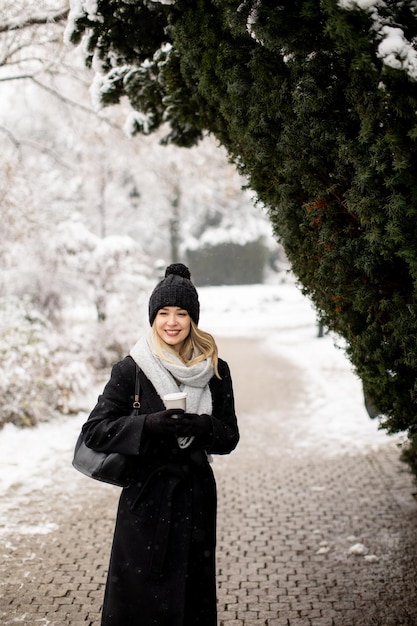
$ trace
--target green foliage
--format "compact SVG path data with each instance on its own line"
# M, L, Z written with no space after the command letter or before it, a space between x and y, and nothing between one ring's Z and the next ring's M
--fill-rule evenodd
M407 63L407 51L398 50L389 63L383 60L379 46L388 29L398 27L410 43L417 34L417 16L412 1L378 3L368 10L341 7L337 0L177 0L172 5L145 1L100 0L98 21L79 17L73 39L78 42L85 31L89 50L99 56L107 76L103 84L103 100L113 102L127 94L134 107L151 116L150 130L168 120L172 130L167 140L189 146L207 130L215 135L244 174L262 202L267 205L277 238L282 242L303 290L311 297L324 324L341 334L347 341L349 356L363 382L365 391L384 416L384 426L391 432L417 429L417 307L416 296L417 272L417 82Z

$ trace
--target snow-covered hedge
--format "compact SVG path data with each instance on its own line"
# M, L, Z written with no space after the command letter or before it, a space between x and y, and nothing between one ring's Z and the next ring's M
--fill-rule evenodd
M207 244L195 250L187 250L187 261L193 269L193 278L198 286L213 285L234 285L263 283L267 260L267 249L263 240L259 239L242 243L226 242L211 245Z

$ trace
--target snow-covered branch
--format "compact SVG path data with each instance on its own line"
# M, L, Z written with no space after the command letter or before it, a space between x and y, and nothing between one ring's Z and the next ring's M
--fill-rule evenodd
M367 12L371 18L373 31L374 31L379 42L377 51L378 57L382 60L385 65L395 69L405 71L412 80L417 80L417 59L416 40L409 41L406 36L403 29L399 27L389 10L387 4L384 0L339 0L338 5L345 10L361 10ZM414 2L414 10L417 10L416 4Z
M52 14L30 16L26 18L15 19L9 22L4 23L0 25L0 33L21 30L54 23L63 22L67 19L69 12L69 8L64 8L61 10Z

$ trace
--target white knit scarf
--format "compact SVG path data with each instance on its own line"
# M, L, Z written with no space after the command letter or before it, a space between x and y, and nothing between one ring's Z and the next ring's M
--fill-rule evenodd
M166 358L162 359L155 353L152 328L147 335L138 340L129 353L153 385L161 398L166 394L182 391L187 392L186 409L188 413L205 414L212 415L212 397L208 383L214 373L210 358L187 367L174 353L162 351Z

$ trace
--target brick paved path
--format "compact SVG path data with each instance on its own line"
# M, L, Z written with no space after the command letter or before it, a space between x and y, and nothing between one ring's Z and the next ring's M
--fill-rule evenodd
M396 445L389 441L378 449L347 454L323 455L321 450L294 446L292 434L294 425L299 436L301 419L294 407L295 398L303 389L294 367L271 356L259 355L257 342L222 341L222 354L231 364L239 411L242 439L236 451L228 457L214 459L219 495L218 540L219 626L415 626L417 622L417 504L411 493L417 489L399 458ZM69 467L70 445L47 489L11 499L10 524L1 531L0 600L0 625L97 626L114 521L118 489L87 480Z

